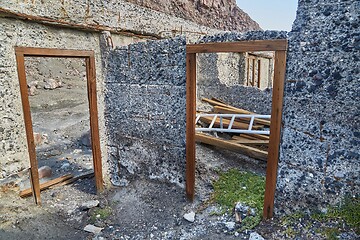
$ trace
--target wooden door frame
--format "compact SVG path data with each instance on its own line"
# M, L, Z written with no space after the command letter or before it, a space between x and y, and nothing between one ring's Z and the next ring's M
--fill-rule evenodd
M270 219L273 215L279 154L282 114L284 88L286 65L286 56L288 43L286 39L280 39L278 40L259 40L251 41L229 42L215 43L193 44L187 45L186 50L186 128L186 192L187 196L190 200L194 200L195 188L195 127L196 105L196 53L203 53L235 52L239 53L257 51L275 51L274 70L274 76L272 98L272 106L270 132L269 147L266 172L266 178L264 202L263 215L263 219Z
M94 173L97 192L101 192L104 188L103 184L102 167L98 121L97 97L96 88L96 79L95 60L94 51L57 49L45 48L15 47L15 51L17 64L17 68L20 87L21 98L22 102L24 119L26 132L30 164L30 175L33 194L36 204L41 204L40 189L38 170L38 163L36 155L30 107L28 94L25 67L25 57L45 57L68 58L81 58L85 59L86 66L87 88L90 118L90 127L92 148Z

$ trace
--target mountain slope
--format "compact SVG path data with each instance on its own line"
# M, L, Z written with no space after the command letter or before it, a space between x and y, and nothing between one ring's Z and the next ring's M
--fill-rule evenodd
M251 19L248 14L247 14L237 6L235 0L126 0L126 1L148 8L171 15L193 21L199 24L220 30L237 31L241 32L251 30L259 30L261 29L258 23Z

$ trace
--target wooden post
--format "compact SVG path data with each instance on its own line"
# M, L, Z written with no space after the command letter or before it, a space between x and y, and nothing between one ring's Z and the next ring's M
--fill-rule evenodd
M32 121L31 117L30 106L28 97L28 93L26 77L25 69L24 56L24 52L15 50L16 55L17 67L19 81L20 87L21 98L23 107L23 113L25 125L27 140L28 150L30 161L30 181L32 186L34 199L35 203L41 205L40 188L39 178L38 171L38 162L36 156L35 145L34 141Z
M272 105L269 146L268 155L266 174L266 182L264 202L263 217L265 219L270 219L273 215L274 203L274 199L275 195L277 174L279 153L280 138L282 117L283 97L284 89L284 85L286 66L286 51L275 51L274 81L273 86Z
M104 189L103 183L102 168L101 155L100 142L98 120L97 98L96 87L96 81L95 60L94 55L92 55L88 58L86 58L86 67L87 77L88 95L89 105L90 119L91 141L92 143L93 165L97 192L102 192Z
M195 191L195 142L195 127L196 105L196 53L186 54L186 102L187 106L186 111L186 192L188 199L193 200Z
M261 85L261 62L260 58L257 62L258 66L258 71L257 69L258 74L258 78L257 81L258 79L257 86L259 89Z

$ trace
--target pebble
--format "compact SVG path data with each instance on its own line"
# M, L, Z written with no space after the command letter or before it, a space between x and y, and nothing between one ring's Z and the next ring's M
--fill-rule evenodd
M97 200L93 200L85 202L81 205L80 209L81 208L83 210L85 210L93 208L99 205L99 201Z
M90 225L86 225L84 229L84 231L90 232L95 234L99 234L103 229L104 228L97 227L93 225L89 224Z
M226 228L230 231L234 230L235 226L235 222L226 222L225 224Z
M249 240L265 240L261 235L256 232L252 232L250 235Z
M39 179L51 177L52 173L52 169L48 166L43 166L38 169Z
M54 79L50 79L46 80L46 82L44 86L45 89L47 89L51 90L61 87L62 84L61 81L58 81Z
M70 163L66 163L68 162L64 163L61 167L61 169L65 169L70 167Z
M184 214L184 216L183 216L185 220L186 220L193 223L195 220L195 212L191 211L190 213Z

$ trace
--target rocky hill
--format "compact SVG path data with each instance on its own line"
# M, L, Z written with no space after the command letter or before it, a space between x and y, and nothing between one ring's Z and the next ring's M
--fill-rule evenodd
M237 31L241 32L251 30L259 30L261 29L258 23L251 19L250 16L238 7L235 0L126 0L126 1L148 8L192 21L205 26L222 30Z

